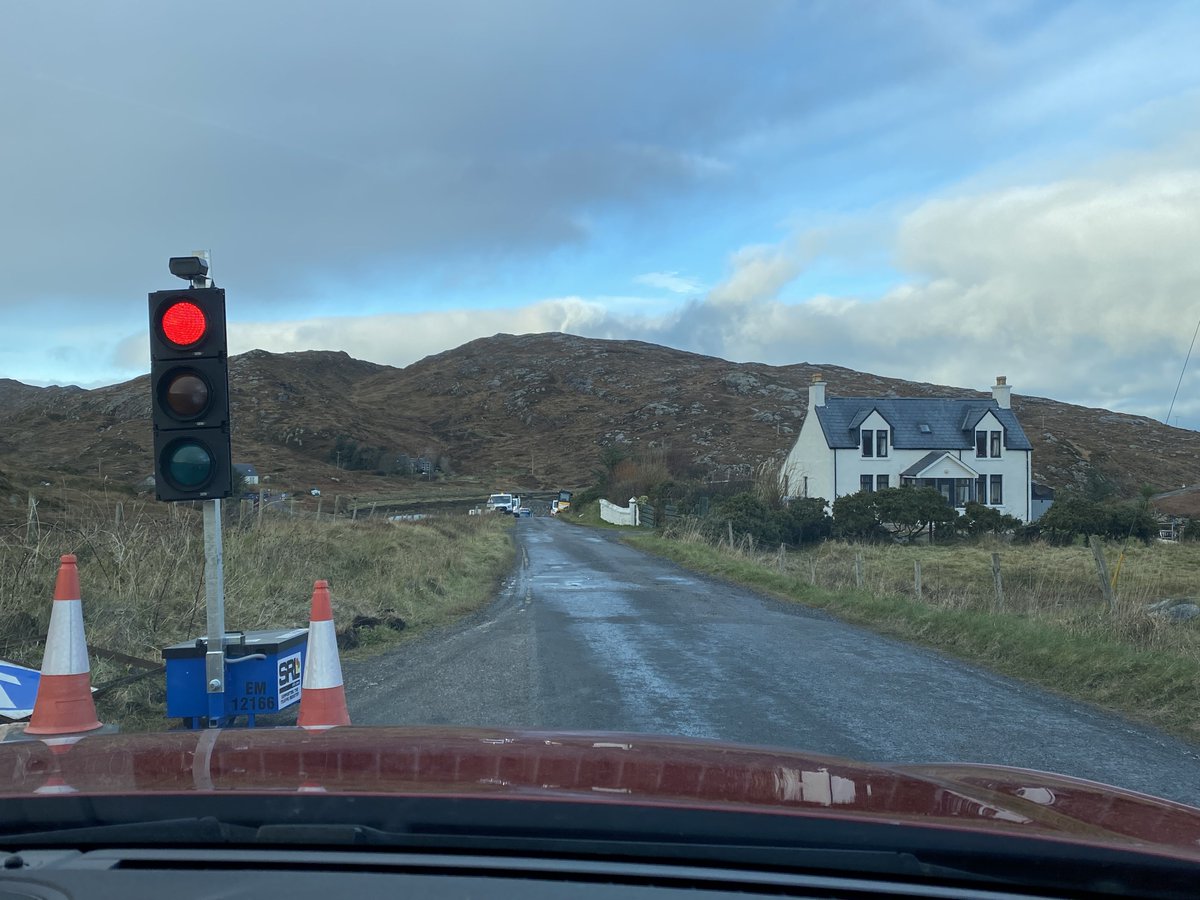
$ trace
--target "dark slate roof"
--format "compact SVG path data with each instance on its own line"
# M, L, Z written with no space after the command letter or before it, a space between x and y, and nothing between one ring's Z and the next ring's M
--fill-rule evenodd
M859 446L858 426L875 409L892 425L892 445L898 449L974 449L974 427L987 412L992 412L1005 429L1005 448L1015 450L1032 450L1031 445L1011 409L1001 409L994 399L878 398L827 398L825 406L816 408L817 416L828 445L832 448L851 448ZM920 424L926 424L931 428L929 434L921 433Z
M856 429L875 411L873 406L867 406L858 411L848 424L848 429Z

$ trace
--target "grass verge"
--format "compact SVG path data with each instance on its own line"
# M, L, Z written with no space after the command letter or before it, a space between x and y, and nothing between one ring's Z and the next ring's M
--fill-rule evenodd
M833 568L828 559L840 551L836 544L786 556L781 572L776 554L757 554L646 533L627 536L629 544L674 561L690 569L832 612L840 618L891 636L934 648L993 670L1120 713L1200 744L1200 630L1196 623L1170 624L1158 622L1126 602L1112 615L1097 604L1029 608L1028 604L1001 613L971 605L949 586L949 577L943 573L944 590L919 599L896 591L816 584L819 557L824 573ZM979 575L964 563L963 548L940 548L947 571L961 567L960 577L974 579ZM1022 569L1017 557L1025 551L1027 564L1045 564L1038 548L1007 548L1008 568L1014 575ZM850 571L857 548L841 545L841 555L850 557ZM912 590L912 565L892 565L906 574Z
M355 655L368 654L422 629L445 624L485 604L512 563L513 549L506 521L494 516L433 517L417 522L311 520L278 516L243 526L227 525L224 537L227 628L234 631L307 626L314 579L330 582L337 628L344 630L359 616L404 622L404 631L381 627L363 630ZM60 554L77 555L88 645L157 662L162 647L198 636L205 630L202 529L199 511L125 502L120 517L100 503L76 507L50 527L0 529L0 656L35 667L40 665ZM160 673L102 694L98 704L102 719L128 730L165 728L165 681ZM129 668L91 654L92 682L97 688L129 674Z

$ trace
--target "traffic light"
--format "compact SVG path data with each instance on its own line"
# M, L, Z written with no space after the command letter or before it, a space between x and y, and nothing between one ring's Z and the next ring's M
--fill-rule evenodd
M204 287L153 292L149 295L152 405L156 496L160 501L209 500L232 495L232 472L229 421L225 295L221 288Z

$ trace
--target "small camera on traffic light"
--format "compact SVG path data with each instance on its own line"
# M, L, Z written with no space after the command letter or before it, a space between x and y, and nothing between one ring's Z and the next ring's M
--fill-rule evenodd
M168 261L171 274L183 279L191 281L207 277L209 270L209 261L199 256L186 256L182 257L173 257Z

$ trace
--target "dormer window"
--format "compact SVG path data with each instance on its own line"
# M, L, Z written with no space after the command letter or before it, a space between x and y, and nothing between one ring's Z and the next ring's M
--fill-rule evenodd
M975 434L976 442L976 458L1000 458L1002 447L1002 432L998 430L977 430Z
M861 449L863 458L888 458L889 431L885 429L876 430L863 428L860 432Z

